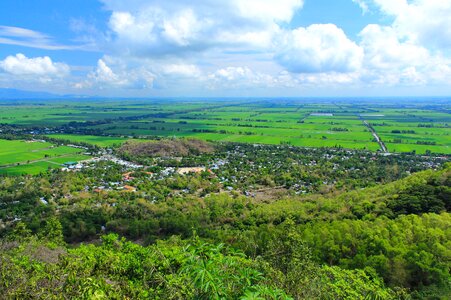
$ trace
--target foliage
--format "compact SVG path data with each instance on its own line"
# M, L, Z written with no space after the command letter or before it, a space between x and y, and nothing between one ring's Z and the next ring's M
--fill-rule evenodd
M42 258L56 252L35 239L12 248L8 245L3 244L0 256L1 268L1 277L0 290L5 297L11 298L31 297L37 299L62 298L97 299L236 299L259 295L265 299L291 299L282 290L269 286L268 281L258 269L258 264L244 256L241 252L228 248L221 244L213 245L196 238L186 242L176 238L148 247L143 247L111 234L102 237L102 245L82 245L77 248L59 252L59 257L53 262Z
M450 277L449 272L451 257L451 232L448 227L451 222L451 215L446 212L440 215L432 214L402 216L391 221L385 218L379 218L374 221L348 220L336 221L329 223L319 223L309 224L301 228L303 240L312 247L314 256L319 260L327 262L331 265L337 265L350 269L373 269L392 287L398 286L416 289L435 284L444 288L448 286Z

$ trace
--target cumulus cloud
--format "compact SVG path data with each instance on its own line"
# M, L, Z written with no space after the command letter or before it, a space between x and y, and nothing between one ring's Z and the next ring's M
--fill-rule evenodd
M249 67L245 66L231 67L221 68L211 73L205 78L208 82L210 88L214 89L221 88L233 88L256 87L272 87L277 84L277 80L271 75L253 71Z
M303 4L303 0L280 0L276 2L272 0L233 0L227 1L205 0L193 0L189 2L177 0L168 0L164 1L154 0L130 0L126 2L119 0L101 0L104 4L106 8L112 11L125 11L136 12L152 8L158 8L155 10L177 12L188 8L195 9L200 15L214 17L222 17L219 19L245 19L245 22L254 22L265 23L273 21L280 22L286 22L290 21L294 13L297 9L301 8Z
M348 39L345 33L334 24L315 24L305 28L301 27L287 33L281 38L276 47L276 60L290 71L296 73L334 72L348 72L356 70L360 68L363 57L363 52L361 48L352 41Z
M20 53L13 56L7 56L4 60L0 61L0 69L7 73L18 76L38 76L46 78L59 77L63 77L69 74L70 70L68 65L63 63L53 62L49 56L41 57L29 58L24 55Z
M109 57L120 57L125 63L140 60L147 66L150 60L152 65L147 67L155 77L159 85L172 84L177 80L186 80L195 79L213 88L225 87L280 86L291 86L304 82L316 80L319 76L307 76L303 79L288 76L280 66L293 73L329 73L317 80L324 82L343 82L350 79L339 74L353 72L361 67L363 55L363 50L348 38L340 28L331 24L319 24L293 30L286 29L286 25L291 21L296 11L302 8L304 0L232 0L228 1L200 0L187 1L173 0L160 1L154 0L131 0L126 2L117 0L102 0L106 9L111 12L108 24L110 31L109 45L117 52L111 51ZM259 53L268 61L262 64L272 65L269 73L259 72L241 64L259 65L255 53ZM112 68L107 77L113 82L120 83L125 87L132 76L120 76L116 68ZM90 75L94 82L100 82L99 65L98 70ZM203 61L204 71L190 62ZM217 65L217 70L212 71L213 65ZM167 63L175 59L178 63ZM119 79L126 79L125 84Z
M247 67L229 67L221 69L220 69L211 75L211 77L216 79L230 81L234 81L238 80L247 79L254 76L254 73Z
M417 45L409 41L401 42L398 37L394 29L391 27L372 24L364 28L360 34L362 40L361 44L365 51L366 61L367 66L372 68L391 69L400 67L417 66L428 62L430 59L429 51L425 48Z
M298 9L302 7L304 1L296 0L281 0L277 1L269 0L248 0L244 1L238 0L232 0L230 2L232 9L238 8L239 13L243 18L251 20L259 20L263 23L274 21L277 22L288 22L292 19L294 12Z
M279 29L278 24L282 22L289 22L296 10L303 6L303 0L281 0L276 2L271 0L249 0L245 1L237 0L226 1L200 0L188 2L172 0L162 1L151 0L147 1L135 0L124 2L112 0L103 0L106 8L112 11L109 22L109 26L113 34L113 42L121 49L125 48L127 54L137 56L154 56L172 54L178 54L195 51L201 51L214 47L242 47L249 44L255 47L266 47L270 43L272 34Z
M268 90L271 89L288 89L309 88L328 87L339 86L344 84L349 85L360 83L360 75L358 72L350 73L340 73L336 72L320 73L305 73L299 74L283 71L273 74L256 71L246 66L241 66L237 67L228 67L219 69L214 72L209 74L204 80L207 82L207 86L212 89L238 89L261 88Z
M393 18L392 24L385 26L371 24L365 27L359 34L361 40L360 45L364 50L365 55L361 78L364 83L392 86L405 85L449 84L449 80L451 61L443 54L448 51L451 45L451 2L438 0L366 0L365 4L376 7L384 14Z
M74 87L80 89L84 89L91 88L95 89L116 88L126 88L139 89L152 88L155 77L150 71L144 68L137 68L129 69L127 66L118 64L114 66L118 69L115 72L107 63L108 58L98 59L97 67L87 75L87 80L75 84ZM111 64L115 63L112 59Z
M100 83L104 83L114 85L120 85L118 86L124 85L128 83L128 80L124 78L120 78L117 74L115 74L112 70L104 61L105 60L100 59L99 61L98 59L97 67L93 72L88 75L89 78L94 80L96 82Z
M445 48L450 49L451 47L451 1L437 0L416 0L406 8L406 10L401 12L396 15L396 19L393 25L401 35L419 43L419 44L433 46L439 49Z
M366 0L366 3L370 3L378 7L381 12L394 18L392 26L400 38L405 38L411 41L422 45L426 47L433 47L439 50L451 48L451 1L439 0L414 0L410 1L404 0Z
M200 76L201 75L201 71L196 65L188 64L167 64L169 65L164 65L162 66L162 70L163 74L171 76L181 77L196 78Z

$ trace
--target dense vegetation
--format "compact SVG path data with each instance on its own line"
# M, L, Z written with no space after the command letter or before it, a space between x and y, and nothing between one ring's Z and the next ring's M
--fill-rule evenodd
M364 299L394 299L407 295L402 291L395 292L385 287L380 280L361 271L352 271L314 264L305 253L300 254L293 251L295 246L300 246L297 235L289 235L285 243L275 246L274 251L286 251L282 260L277 255L265 260L247 258L242 252L231 249L221 244L215 245L204 242L196 236L184 241L174 237L166 241L160 241L154 245L145 247L120 239L113 234L103 236L101 245L83 245L74 249L67 248L62 240L61 226L56 219L49 219L44 229L36 236L31 236L23 223L18 223L15 230L6 242L0 244L1 279L0 286L3 297L12 298L43 298L122 299L127 298L142 299L293 299L276 285L284 287L298 297L313 299L334 299L341 298Z
M189 150L185 153L125 152L119 149L116 154L143 165L136 170L109 160L93 162L76 171L68 172L54 170L33 176L0 176L0 217L1 221L0 290L6 298L14 298L151 299L444 299L450 298L451 236L451 166L446 158L422 157L414 155L382 155L369 152L338 149L303 149L287 145L271 146L218 143L206 146L209 151ZM152 142L151 149L178 149L167 145L183 145L186 140ZM202 166L198 172L178 173L179 168ZM204 142L189 142L203 147Z

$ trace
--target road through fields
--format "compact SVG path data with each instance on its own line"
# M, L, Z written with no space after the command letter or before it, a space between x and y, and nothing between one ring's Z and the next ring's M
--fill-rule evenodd
M385 145L381 139L378 135L377 133L373 128L367 121L363 120L364 125L369 129L379 145L380 145L381 149L384 153L389 153L389 152Z

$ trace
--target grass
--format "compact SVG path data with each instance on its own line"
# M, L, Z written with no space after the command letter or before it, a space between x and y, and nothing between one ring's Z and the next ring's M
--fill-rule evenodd
M89 156L80 154L80 149L64 146L55 146L50 143L44 142L33 142L18 140L0 140L0 174L8 174L12 175L23 174L37 174L45 171L50 168L57 168L61 167L61 164L68 161L77 161L89 158Z
M61 168L63 163L77 161L82 161L90 158L90 156L82 155L70 155L68 156L51 158L51 159L44 161L35 162L21 165L4 168L0 168L0 174L13 175L22 175L26 174L33 175L39 174L46 171L50 169L54 169Z
M33 161L58 156L77 153L80 152L80 149L70 148L72 147L62 146L58 147L46 142L32 142L17 140L0 140L0 145L1 149L0 156L0 166L19 163L25 163L29 161Z
M5 168L0 168L0 174L11 175L21 175L25 174L34 175L47 171L49 169L57 168L57 166L47 162L43 161L44 162L37 162L29 164L11 167Z
M110 147L115 145L119 145L123 143L128 140L127 138L113 137L98 136L86 135L53 134L47 136L58 139L67 140L71 141L72 142L82 142L99 146L100 147Z

